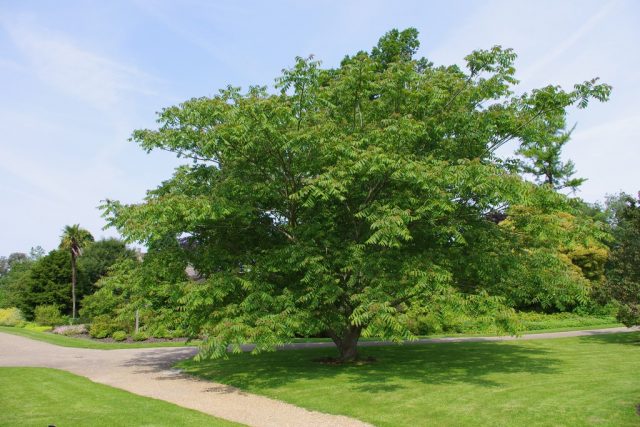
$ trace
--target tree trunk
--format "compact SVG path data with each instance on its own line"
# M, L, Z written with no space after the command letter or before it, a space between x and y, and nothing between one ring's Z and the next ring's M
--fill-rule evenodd
M75 324L76 314L76 283L77 279L76 264L76 260L73 251L71 251L71 259L72 281L72 318Z
M357 344L362 330L362 326L349 325L340 335L332 331L328 331L330 336L334 342L340 354L340 360L343 362L350 362L356 360L358 355L357 348Z

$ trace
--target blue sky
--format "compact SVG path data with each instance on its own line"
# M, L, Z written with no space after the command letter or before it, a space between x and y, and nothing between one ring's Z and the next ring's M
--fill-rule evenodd
M588 178L579 195L589 201L602 200L606 193L640 191L640 72L640 3L633 0L527 1L300 1L238 2L141 0L137 1L0 1L0 230L0 256L41 244L47 251L56 247L62 226L78 222L98 237L115 235L114 230L102 230L104 222L97 207L105 197L133 203L169 176L177 162L169 153L145 153L127 140L133 129L154 126L154 112L192 97L212 95L225 85L271 84L282 68L292 65L294 57L313 54L327 66L336 65L345 54L371 48L382 34L392 28L416 27L421 33L421 54L438 64L459 63L471 50L500 44L517 50L519 77L525 90L551 83L566 86L597 76L614 86L611 102L570 114L570 123L578 126L564 154L575 161L579 175Z

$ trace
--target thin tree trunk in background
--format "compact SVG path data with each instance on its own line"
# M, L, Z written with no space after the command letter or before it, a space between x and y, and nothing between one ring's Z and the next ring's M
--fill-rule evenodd
M139 328L139 309L136 309L135 314L135 334L138 334Z
M72 318L75 324L76 314L76 260L73 251L71 251L71 258L72 280Z

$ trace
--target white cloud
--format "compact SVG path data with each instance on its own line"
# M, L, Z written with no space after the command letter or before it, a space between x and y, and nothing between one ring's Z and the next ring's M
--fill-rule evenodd
M18 62L3 58L0 58L0 68L11 70L11 71L22 72L26 71L26 67L18 63Z
M108 57L81 47L75 42L61 35L38 26L28 20L19 18L10 20L5 18L0 20L0 24L8 34L11 40L26 61L28 69L32 70L39 79L65 95L70 95L102 110L110 110L123 101L126 95L154 95L153 83L157 83L157 79L133 66L121 63Z
M530 80L536 73L548 66L576 46L579 41L594 30L601 22L614 8L617 2L610 1L605 3L585 22L581 25L567 37L559 42L557 46L550 51L540 59L527 67L524 72L520 74L520 78L524 81Z

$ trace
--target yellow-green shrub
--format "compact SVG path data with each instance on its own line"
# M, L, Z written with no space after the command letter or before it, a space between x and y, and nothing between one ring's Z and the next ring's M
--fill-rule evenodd
M58 306L56 305L40 305L35 308L34 315L34 319L37 324L48 326L58 326L67 323L67 319L62 315Z
M115 321L112 316L106 315L99 315L94 318L89 329L89 333L91 337L100 339L110 336L115 332L124 329L122 322Z
M21 326L25 321L24 317L21 311L17 308L11 307L12 308L0 309L0 326Z
M112 338L116 341L124 341L127 337L127 333L124 331L120 330L118 331L117 331L112 334Z
M145 332L144 331L140 331L140 332L133 334L132 337L134 341L144 341L148 339L149 339L149 335Z

